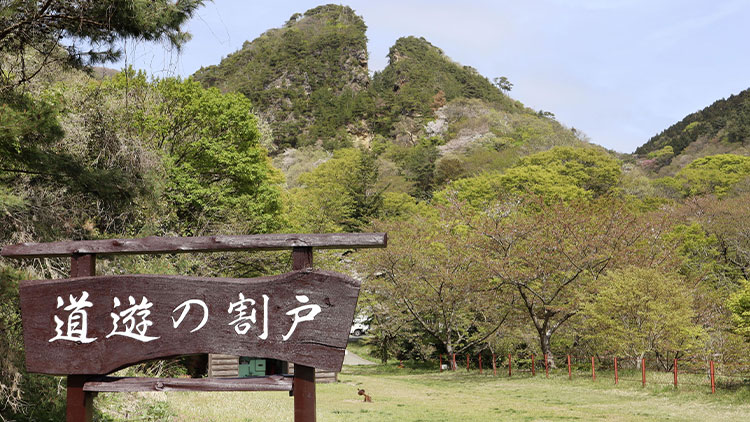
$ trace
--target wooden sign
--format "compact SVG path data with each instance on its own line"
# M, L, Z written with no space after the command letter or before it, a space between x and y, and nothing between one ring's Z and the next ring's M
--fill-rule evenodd
M302 270L275 276L249 279L203 278L156 275L133 275L84 277L59 280L21 281L20 294L27 368L29 372L52 374L105 374L141 361L178 355L216 353L278 359L330 371L340 371L360 287L359 281L341 274L323 271Z

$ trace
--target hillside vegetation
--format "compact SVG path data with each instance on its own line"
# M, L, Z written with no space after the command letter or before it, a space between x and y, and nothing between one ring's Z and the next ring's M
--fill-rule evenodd
M744 112L735 97L725 101L726 114L712 111L644 147L645 157L615 154L589 142L584 133L558 123L552 113L531 110L509 96L512 85L505 77L489 80L470 67L456 63L422 37L400 38L390 51L388 67L369 76L364 21L346 6L324 5L291 17L282 27L268 31L219 63L199 70L193 78L153 78L129 68L94 78L80 62L60 59L73 52L57 44L65 35L91 41L101 40L102 33L34 26L30 31L52 50L28 49L24 33L0 43L0 243L226 234L385 231L389 236L388 249L316 253L316 266L358 275L363 281L359 307L372 326L368 346L378 360L434 361L445 353L532 355L567 355L613 355L635 362L643 358L667 370L675 359L715 360L725 365L746 363L750 328L750 161L738 151L700 149L701 157L679 165L696 145L745 146ZM24 373L17 280L65 277L70 263L61 259L0 261L0 420L60 420L64 398L57 379ZM98 261L98 274L147 273L242 277L285 272L291 263L285 252L117 258ZM140 22L143 39L185 40L178 27L199 2L187 2L180 21L171 2L157 1L163 20ZM188 367L175 360L144 364L127 371L169 376L186 374ZM22 2L29 7L10 14L20 29L38 15L37 2ZM100 8L80 10L117 40L120 26L100 22ZM150 14L120 18L128 29ZM155 2L137 0L139 14Z
M646 166L652 169L661 170L661 174L673 174L694 160L709 155L732 153L743 155L750 155L750 88L728 98L718 100L709 106L686 117L650 139L643 145L636 149L635 153L648 159Z

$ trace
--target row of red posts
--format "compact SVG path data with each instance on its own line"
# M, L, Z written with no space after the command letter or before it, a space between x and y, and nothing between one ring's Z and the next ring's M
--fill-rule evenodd
M712 359L710 362L710 377L712 393L715 393L715 378L714 363ZM645 358L641 358L642 387L646 387L646 375ZM673 369L674 379L674 386L678 387L678 359L674 359ZM618 359L614 356L614 383L619 384L618 365ZM595 356L591 356L591 367L592 381L596 380ZM567 355L567 367L569 379L572 379L571 355ZM531 369L532 377L536 375L535 355L531 354ZM512 354L508 353L508 376L512 376ZM492 357L492 363L493 375L497 376L496 356L493 352ZM547 355L545 353L544 360L545 374L548 379L549 376L549 368ZM452 356L451 368L454 372L457 369L455 352ZM481 353L478 357L479 368L479 373L483 374L482 359ZM466 353L466 370L470 371L470 355ZM440 358L440 372L443 372L443 356L441 353Z

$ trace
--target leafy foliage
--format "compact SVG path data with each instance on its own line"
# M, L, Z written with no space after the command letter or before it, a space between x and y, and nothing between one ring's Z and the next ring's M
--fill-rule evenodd
M582 309L583 324L586 338L592 342L596 351L609 353L628 358L642 358L646 353L655 354L658 359L667 361L681 354L694 352L702 347L705 340L702 327L693 322L694 312L692 308L692 295L689 287L679 275L652 268L641 268L632 266L610 272L598 281L601 286L591 300Z
M134 38L150 41L164 40L179 48L190 36L180 28L204 2L204 0L184 0L176 2L164 0L104 0L100 1L78 0L73 1L53 0L40 1L34 0L1 0L0 6L0 54L6 55L0 63L0 90L14 85L28 82L52 62L63 62L71 64L81 64L85 61L95 63L115 60L120 54L115 42L123 39ZM32 66L25 55L28 50L39 52L44 58ZM85 43L91 44L95 49L86 49ZM69 44L61 49L61 42ZM96 51L101 46L104 50Z
M318 140L335 136L338 129L353 121L372 105L372 99L362 93L370 81L367 72L366 25L348 6L326 5L317 7L293 18L282 28L270 30L251 42L246 42L242 49L225 58L219 65L203 68L195 73L195 78L206 86L215 86L224 91L239 91L268 116L275 135L275 142L281 147L294 147L312 144Z
M718 138L731 143L745 144L750 142L750 88L726 99L717 100L712 105L692 114L653 137L645 144L636 149L635 154L644 155L668 146L672 147L674 154L680 154L687 146L701 138Z
M720 154L697 159L682 169L673 178L669 177L656 181L661 185L671 188L684 197L712 194L722 197L727 195L734 188L738 185L747 185L750 180L750 157L732 154Z
M373 79L374 90L387 106L387 115L394 121L401 115L425 117L432 115L434 98L438 95L448 101L458 97L483 99L489 102L501 104L505 110L521 110L522 106L508 97L488 80L471 67L459 65L451 60L439 49L423 38L411 37L399 38L388 53L389 65L381 72L376 72Z

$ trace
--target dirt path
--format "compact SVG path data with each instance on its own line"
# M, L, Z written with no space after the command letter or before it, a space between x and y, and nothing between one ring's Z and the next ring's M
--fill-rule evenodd
M353 353L348 350L345 351L345 356L343 364L346 365L374 365L376 364L363 358Z

